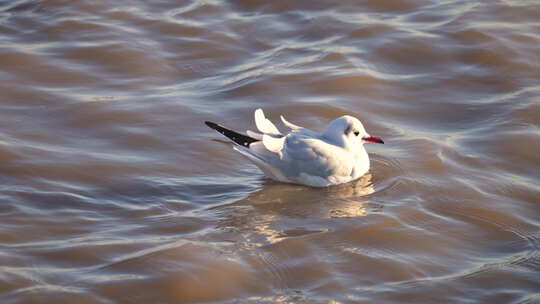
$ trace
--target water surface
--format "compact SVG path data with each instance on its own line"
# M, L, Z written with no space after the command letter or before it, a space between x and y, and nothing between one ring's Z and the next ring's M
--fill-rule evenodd
M472 1L447 0L283 1L244 0L172 1L21 0L0 2L0 303L540 303L540 273L540 3L522 0ZM372 161L371 172L356 182L322 190L266 180L258 169L246 161L201 122L209 119L243 131L253 126L252 112L260 107L275 121L283 112L290 121L318 131L339 115L350 114L362 119L369 133L383 137L386 145L368 145Z

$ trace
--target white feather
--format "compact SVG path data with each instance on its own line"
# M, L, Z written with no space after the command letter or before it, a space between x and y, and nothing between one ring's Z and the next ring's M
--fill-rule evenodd
M293 182L288 179L281 173L279 169L274 167L260 157L254 154L253 151L249 151L252 149L247 149L241 146L235 146L234 149L246 157L251 161L259 168L270 178L280 181L285 182Z
M292 130L296 130L303 129L303 127L301 127L292 123L291 123L284 118L285 117L281 115L280 117L282 122L283 122L285 126Z
M264 146L267 150L278 154L281 158L281 152L283 148L285 140L285 137L281 137L279 138L273 137L267 134L264 134L263 137L262 141Z
M264 112L260 108L256 110L254 115L255 119L255 123L259 131L263 133L263 134L278 135L282 135L273 123L265 117Z

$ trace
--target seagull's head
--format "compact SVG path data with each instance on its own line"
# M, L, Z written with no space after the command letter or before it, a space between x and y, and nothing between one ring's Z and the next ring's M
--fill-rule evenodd
M348 149L355 149L355 147L361 146L367 142L384 144L382 139L376 136L369 135L362 124L357 118L347 115L345 115L334 120L329 124L323 133L323 136L338 145Z

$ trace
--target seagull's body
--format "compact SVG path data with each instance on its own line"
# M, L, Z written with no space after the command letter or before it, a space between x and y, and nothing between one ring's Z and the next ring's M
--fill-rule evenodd
M331 186L348 182L363 176L370 168L369 157L363 145L366 142L384 143L380 138L368 135L360 121L354 117L346 115L338 118L331 122L321 134L290 123L281 115L282 122L291 130L288 134L282 134L271 121L267 120L261 109L256 109L255 114L255 122L259 132L248 131L246 136L211 122L205 122L208 126L223 134L236 144L233 148L245 156L262 170L268 177L277 181L300 184L317 187Z

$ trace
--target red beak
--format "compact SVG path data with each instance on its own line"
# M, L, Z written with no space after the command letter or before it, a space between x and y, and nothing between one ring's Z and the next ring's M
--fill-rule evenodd
M367 142L376 143L384 144L384 141L380 138L376 136L370 136L368 137L363 137L362 139Z

